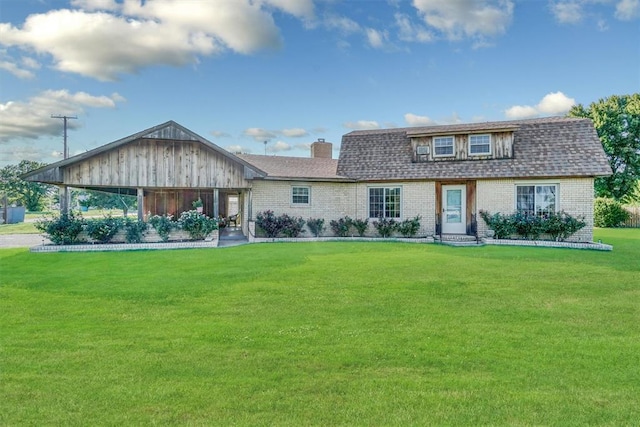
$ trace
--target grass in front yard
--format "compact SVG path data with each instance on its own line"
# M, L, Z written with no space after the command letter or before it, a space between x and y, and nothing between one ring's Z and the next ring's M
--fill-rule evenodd
M457 248L419 244L343 242L250 245L223 249L119 253L78 253L32 254L23 250L0 250L0 396L0 425L82 424L359 425L489 424L528 425L633 425L640 417L638 398L640 391L640 230L598 230L596 238L615 245L611 253L560 249L499 247Z

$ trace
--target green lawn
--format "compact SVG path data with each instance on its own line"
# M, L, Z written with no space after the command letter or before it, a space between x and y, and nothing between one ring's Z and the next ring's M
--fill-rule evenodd
M421 244L342 242L250 245L219 249L121 253L69 253L33 254L24 249L0 249L0 425L543 425L636 425L640 417L640 229L598 230L595 238L614 245L614 252L504 247L457 248Z

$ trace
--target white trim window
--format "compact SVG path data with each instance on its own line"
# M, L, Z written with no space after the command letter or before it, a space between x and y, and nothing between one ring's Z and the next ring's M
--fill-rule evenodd
M474 134L469 136L469 155L487 155L491 154L491 138L490 134Z
M435 157L454 156L454 136L445 136L441 137L433 137L434 155Z
M369 218L401 218L401 187L369 187Z
M516 210L521 213L543 216L553 212L557 212L558 208L558 184L531 184L529 185L516 185Z
M299 205L297 206L305 205L305 206L310 204L310 186L291 186L291 201L292 205Z

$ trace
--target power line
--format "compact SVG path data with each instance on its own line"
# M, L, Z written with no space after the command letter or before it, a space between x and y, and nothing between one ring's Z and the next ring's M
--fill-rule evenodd
M69 152L67 142L67 121L70 119L77 119L77 116L55 115L51 115L51 118L58 118L63 119L64 123L64 151L63 156L66 160L69 156Z

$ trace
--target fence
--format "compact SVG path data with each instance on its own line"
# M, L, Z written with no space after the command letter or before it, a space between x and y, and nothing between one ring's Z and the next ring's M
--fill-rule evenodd
M624 209L627 210L630 214L630 218L622 225L625 227L636 228L640 228L640 206L625 206Z

